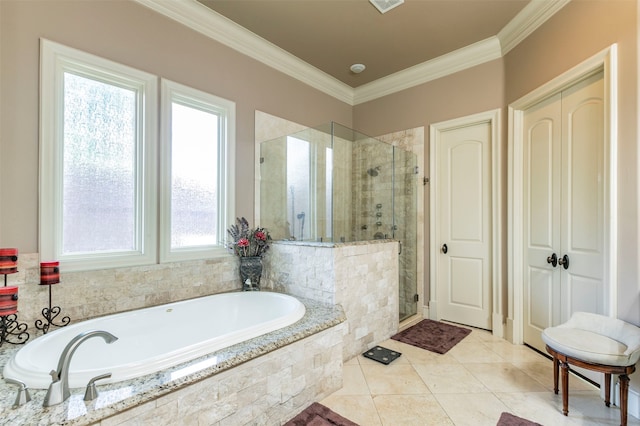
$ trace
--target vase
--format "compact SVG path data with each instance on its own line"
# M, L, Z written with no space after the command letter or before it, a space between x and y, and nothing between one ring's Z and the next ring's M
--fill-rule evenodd
M239 269L242 286L243 291L260 291L260 280L262 273L263 266L261 257L256 256L254 257L240 257L240 265Z

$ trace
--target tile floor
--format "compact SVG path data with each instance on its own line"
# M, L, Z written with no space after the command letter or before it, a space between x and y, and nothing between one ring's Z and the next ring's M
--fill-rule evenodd
M320 402L338 413L363 426L387 425L392 426L452 425L495 426L502 412L508 412L547 426L564 425L620 425L619 409L613 405L608 409L600 398L599 389L573 375L570 376L569 417L562 416L562 397L553 393L552 361L525 346L514 345L485 331L474 330L466 338L444 355L440 355L392 340L382 341L381 346L401 352L402 356L387 366L360 356L344 363L344 387ZM640 420L629 415L629 426L640 425Z

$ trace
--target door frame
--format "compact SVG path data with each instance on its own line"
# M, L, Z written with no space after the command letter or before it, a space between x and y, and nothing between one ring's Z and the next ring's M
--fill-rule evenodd
M490 232L491 256L490 263L492 270L490 276L492 307L491 321L493 334L500 337L504 337L502 306L503 295L501 290L502 264L501 251L502 253L502 228L500 219L502 186L500 169L502 162L502 145L500 136L501 122L501 108L492 110L429 125L430 134L429 141L429 172L431 185L429 189L429 229L430 241L429 246L430 270L430 296L428 318L435 320L439 319L437 303L438 264L437 257L440 251L438 225L439 221L439 203L437 199L439 182L437 180L439 147L442 133L446 131L478 124L489 123L491 130L491 141L490 199L491 228Z
M617 276L617 186L617 45L613 44L607 48L512 103L508 106L508 171L507 194L508 203L507 270L507 294L511 295L508 301L508 314L506 320L506 338L516 344L522 344L524 323L523 312L524 273L523 250L523 166L524 157L523 146L523 124L524 112L530 107L546 98L567 88L584 78L603 69L604 75L605 119L604 117L606 154L605 161L605 172L609 185L606 189L605 208L609 217L608 225L605 229L606 243L609 254L605 268L605 280L608 284L608 300L605 304L606 314L612 317L617 317L617 290L616 286Z

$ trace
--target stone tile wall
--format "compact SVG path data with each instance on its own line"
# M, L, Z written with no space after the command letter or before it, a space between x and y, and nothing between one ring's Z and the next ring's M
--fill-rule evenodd
M320 400L342 387L342 347L343 323L202 381L104 420L100 424L104 426L138 424L170 425L177 424L239 425L281 425L312 403Z
M137 267L107 269L94 271L68 272L61 268L61 283L51 286L53 306L60 306L62 311L57 323L62 316L68 316L75 322L99 316L234 290L241 288L238 270L238 258L229 256L219 258L194 261L178 262ZM8 285L17 285L19 294L18 307L18 321L29 325L28 332L32 335L37 334L34 325L35 319L43 319L41 312L43 308L48 307L49 287L39 285L40 279L39 254L31 254L19 254L18 265L19 272L7 276Z
M349 243L326 243L280 242L274 243L264 260L264 271L262 281L264 287L328 303L339 304L343 307L347 318L344 338L343 360L348 360L395 334L398 329L399 308L398 291L398 242L386 240Z

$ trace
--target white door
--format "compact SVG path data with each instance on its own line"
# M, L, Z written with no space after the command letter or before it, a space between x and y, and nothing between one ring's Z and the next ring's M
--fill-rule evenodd
M440 130L437 142L437 163L435 172L436 210L436 236L440 250L437 256L436 279L437 319L443 319L485 329L492 329L491 254L491 162L492 125L490 121Z
M606 250L607 236L605 232L608 217L605 208L606 175L605 171L604 92L602 73L599 73L525 111L524 118L524 162L523 166L524 186L523 249L524 257L524 342L544 352L545 348L540 336L542 329L563 323L577 310L605 314L607 288L604 282L607 255Z

